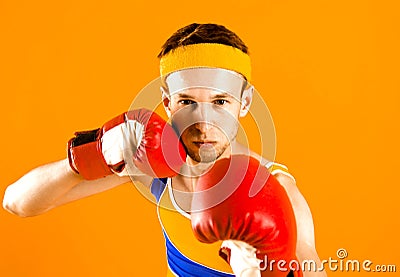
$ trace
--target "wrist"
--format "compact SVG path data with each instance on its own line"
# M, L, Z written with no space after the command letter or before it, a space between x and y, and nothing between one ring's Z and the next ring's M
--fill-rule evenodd
M77 174L81 175L84 179L89 180L93 180L98 179L104 177L113 173L107 164L102 154L101 147L101 142L98 136L99 128L94 130L75 133L75 137L69 140L67 152L68 156L68 160L71 170Z

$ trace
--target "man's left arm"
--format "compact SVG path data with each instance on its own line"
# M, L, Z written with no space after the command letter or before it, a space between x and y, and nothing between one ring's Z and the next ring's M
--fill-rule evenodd
M292 204L296 220L297 232L297 237L296 254L301 266L302 262L306 260L315 261L316 266L316 270L312 269L311 271L306 270L302 273L304 277L320 277L327 276L326 272L317 270L321 267L321 262L316 250L315 243L314 226L311 211L304 197L299 190L294 179L283 173L277 173L275 176L277 179L285 189Z

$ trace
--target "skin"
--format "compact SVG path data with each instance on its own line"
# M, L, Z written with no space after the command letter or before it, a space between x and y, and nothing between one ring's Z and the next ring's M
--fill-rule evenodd
M187 166L183 168L181 173L172 179L172 184L175 191L192 192L195 186L196 175L200 174L216 159L239 153L249 154L259 159L262 164L267 161L236 141L236 137L239 117L245 116L250 105L252 97L251 91L246 92L242 95L234 95L203 89L192 89L184 92L170 95L164 94L163 99L164 107L169 117L178 122L179 117L186 118L188 113L197 118L191 122L186 122L185 128L180 129L182 141L188 153ZM76 200L111 189L119 185L132 181L131 177L111 175L101 179L90 181L85 180L71 169L67 159L37 167L6 188L2 206L8 211L22 217L37 216L57 207ZM320 261L315 248L314 229L311 212L306 201L298 189L294 180L286 175L278 173L276 177L287 192L295 213L297 225L297 256L300 262L306 259L314 259L319 265ZM150 176L135 176L133 181L149 186L152 180ZM177 197L178 203L181 207L190 207L190 199L183 197ZM326 272L304 272L304 276L326 276ZM226 119L221 129L220 121L222 113Z

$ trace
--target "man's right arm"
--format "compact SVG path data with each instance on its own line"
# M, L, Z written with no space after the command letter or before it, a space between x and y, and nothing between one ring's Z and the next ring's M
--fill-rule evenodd
M184 148L172 127L158 115L149 110L139 109L123 113L106 122L101 128L77 133L68 143L68 159L63 160L45 165L32 170L6 189L2 206L7 210L22 217L38 215L63 204L101 192L130 181L130 176L134 176L134 180L149 186L153 177L170 177L176 175L185 160L186 154Z
M3 201L3 208L10 212L22 217L35 216L46 212L58 206L102 192L131 181L130 176L119 176L114 174L98 179L89 181L84 179L72 170L69 164L68 159L64 159L38 167L27 173L14 183L7 187ZM137 176L136 179L145 185L149 185L153 177L145 176Z

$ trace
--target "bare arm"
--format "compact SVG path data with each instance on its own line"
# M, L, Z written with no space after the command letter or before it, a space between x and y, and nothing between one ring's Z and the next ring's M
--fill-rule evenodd
M130 177L121 177L116 175L112 175L93 181L85 181L82 177L71 170L67 159L47 164L36 168L26 174L6 189L3 201L3 208L10 212L22 217L35 216L46 212L56 207L115 187L122 184L130 181ZM152 178L147 176L142 178L137 178L144 184L149 184Z
M310 260L315 261L317 270L321 266L321 262L317 253L315 245L314 226L311 211L305 199L298 189L294 180L286 175L279 173L275 175L287 192L295 214L297 229L297 241L296 254L301 266L301 263L306 260ZM307 271L302 272L304 277L323 277L327 276L325 271Z

